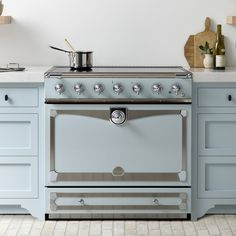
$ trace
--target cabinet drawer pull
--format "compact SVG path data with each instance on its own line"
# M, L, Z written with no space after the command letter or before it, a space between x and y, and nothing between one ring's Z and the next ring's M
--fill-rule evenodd
M8 95L5 95L5 101L8 101L9 98Z
M230 95L228 95L228 101L232 101L232 96Z

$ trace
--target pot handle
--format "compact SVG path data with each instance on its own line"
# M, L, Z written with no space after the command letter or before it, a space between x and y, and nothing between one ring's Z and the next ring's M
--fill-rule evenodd
M49 46L50 48L56 50L61 51L66 53L70 53L71 52L63 49L61 49L53 46Z

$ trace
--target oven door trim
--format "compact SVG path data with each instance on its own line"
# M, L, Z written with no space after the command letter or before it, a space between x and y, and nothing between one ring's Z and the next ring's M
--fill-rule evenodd
M187 182L187 121L188 111L184 109L158 110L129 110L127 120L139 119L145 117L165 115L181 115L182 119L182 167L180 172L153 173L126 173L121 175L116 176L111 173L61 173L56 171L55 166L55 119L57 115L62 114L70 114L91 117L105 120L109 121L110 117L110 110L76 110L50 109L50 167L49 182L71 182L102 181L100 182L109 181L116 182L120 181L123 182L132 181L136 182L141 181L147 182L146 181L181 182Z

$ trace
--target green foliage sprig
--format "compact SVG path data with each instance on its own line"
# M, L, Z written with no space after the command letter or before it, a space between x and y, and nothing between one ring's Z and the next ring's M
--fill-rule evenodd
M213 55L213 48L210 48L209 44L206 40L205 45L206 46L200 45L199 48L202 52L202 54L208 54Z

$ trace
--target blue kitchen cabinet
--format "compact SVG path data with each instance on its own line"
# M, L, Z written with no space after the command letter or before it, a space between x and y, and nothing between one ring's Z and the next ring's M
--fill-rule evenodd
M10 113L0 113L0 155L3 156L37 156L38 154L38 114L32 114Z
M193 149L192 172L193 185L192 202L192 219L194 220L202 216L207 213L236 213L236 125L236 84L232 83L194 83L193 96Z
M201 113L197 114L198 124L198 156L208 156L231 155L236 155L236 113L229 113L225 114L219 113L223 111L217 111L213 113L208 114L208 113L201 114Z
M30 213L34 216L43 219L44 215L43 179L44 175L43 168L43 98L43 86L39 84L0 84L0 213Z

